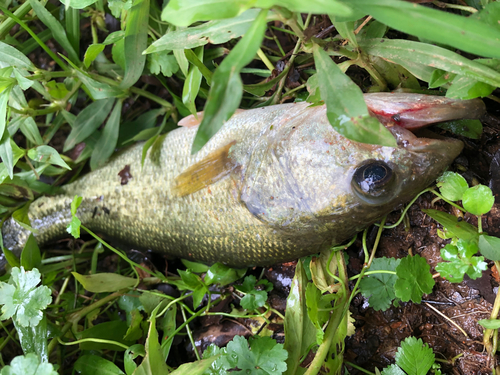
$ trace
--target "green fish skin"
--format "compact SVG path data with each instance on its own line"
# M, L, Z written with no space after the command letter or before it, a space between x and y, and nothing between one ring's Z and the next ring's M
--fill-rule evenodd
M106 165L65 186L61 195L41 197L32 203L29 209L30 224L39 232L35 236L41 247L68 235L66 229L71 218L70 205L75 195L84 197L76 216L90 229L134 248L149 249L168 255L206 263L220 262L233 267L262 266L293 260L347 240L388 213L399 205L408 201L434 181L462 150L462 142L452 139L421 139L399 126L389 126L399 145L393 148L353 142L338 134L327 121L325 106L309 107L309 103L292 103L244 111L233 116L199 153L191 156L191 147L197 128L179 128L167 134L157 146L152 149L141 168L142 144L137 144L116 156ZM30 233L10 218L2 228L4 245L19 255ZM119 173L128 170L131 176L123 186ZM478 101L459 102L467 107L478 107Z

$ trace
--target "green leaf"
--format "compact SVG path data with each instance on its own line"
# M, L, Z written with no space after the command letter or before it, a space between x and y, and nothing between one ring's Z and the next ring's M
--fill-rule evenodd
M81 222L77 216L76 215L77 210L81 203L83 199L82 197L76 196L75 196L71 204L71 213L72 217L70 222L66 230L69 234L70 234L75 238L80 238L80 232Z
M463 193L469 188L467 181L458 173L446 171L437 180L437 185L443 197L449 200L454 201L458 201L462 199Z
M500 238L487 235L483 233L479 236L479 240L478 244L480 252L488 259L495 261L500 261Z
M149 69L152 74L161 74L165 76L170 77L174 74L179 70L179 66L175 57L170 51L163 51L154 53L147 56L148 66Z
M219 130L223 123L229 119L239 105L242 95L242 83L239 72L242 68L252 61L260 47L266 28L266 23L267 11L261 11L252 25L245 35L237 44L219 66L215 72L213 77L212 84L205 107L203 120L199 127L192 146L192 153L199 151L214 134ZM173 3L170 1L166 9ZM222 12L219 8L217 11Z
M111 350L122 351L126 350L120 345L116 345L119 343L126 345L131 345L132 341L126 341L122 338L125 336L127 329L127 325L124 321L118 320L114 320L97 324L83 331L76 333L76 339L90 339L86 341L79 343L81 350ZM92 339L100 339L112 342L98 342L98 340L93 342Z
M29 231L33 233L38 234L39 231L31 227L30 219L29 218L28 214L29 210L30 202L28 202L12 214L12 218L21 226ZM8 186L8 184L1 184L0 188L3 187ZM28 269L31 270L31 268Z
M322 99L326 102L328 120L335 130L347 138L359 142L373 144L378 144L391 147L396 147L396 141L390 132L375 118L370 116L360 88L349 78L342 71L317 44L314 48L314 57L317 70L319 85Z
M423 209L422 211L441 224L446 230L451 235L462 239L466 241L477 241L479 235L477 231L477 228L468 223L464 221L458 221L458 218L452 215L438 210L430 209Z
M439 69L478 80L485 83L496 86L500 86L500 73L478 62L472 61L456 53L440 47L429 44L409 40L389 39L358 40L360 48L367 54L381 57L388 60L402 65L419 78L429 81L431 78L431 73L427 72L422 78L410 68L416 64L425 65L433 68L431 72L435 69Z
M18 356L13 359L9 365L2 368L0 372L0 375L58 375L54 368L52 364L47 362L41 362L37 355L33 353L29 353L24 356Z
M396 296L394 290L394 285L397 279L397 276L393 274L383 273L376 273L378 274L368 275L362 279L359 285L360 291L364 297L368 298L369 305L377 311L381 310L384 311L388 309ZM369 270L372 271L382 270L389 271L395 271L400 263L400 259L388 258L382 257L384 258L375 258L372 263Z
M196 66L192 65L190 68L183 86L182 99L183 102L193 115L197 113L195 102L197 96L201 85L202 75L200 71ZM193 51L200 60L203 60L203 47L200 47Z
M47 339L48 338L47 321L47 315L43 313L43 317L39 323L35 327L31 326L24 327L14 322L22 349L25 354L32 353L36 354L41 361L48 362L49 358Z
M65 4L66 8L70 7L74 9L83 9L90 6L91 5L98 1L99 0L61 0L61 3Z
M218 284L216 285L224 286L230 284L243 277L247 270L246 268L240 269L231 268L221 263L216 263L210 267L205 276L204 280L207 285Z
M196 375L205 374L204 371L208 369L218 357L216 356L213 357L194 362L189 363L185 363L178 367L177 369L170 373L170 375L185 375L187 374L192 375Z
M199 21L215 20L235 17L251 6L249 1L242 0L240 1L210 0L171 0L163 10L161 17L161 19L177 26L188 26L194 22Z
M20 68L26 69L31 71L35 69L34 65L29 58L17 49L3 42L0 42L0 62L5 63L5 65Z
M397 266L396 271L398 278L395 283L394 287L396 296L404 302L407 302L411 300L416 303L420 303L422 299L423 294L430 294L435 283L430 272L430 267L427 262L426 259L421 257L418 254L414 256L409 256L402 258L399 266Z
M104 49L106 45L102 44L98 43L99 44L91 44L87 49L84 56L84 67L89 68L92 63L97 57Z
M119 97L124 95L124 91L115 86L107 85L109 84L99 82L90 77L90 76L69 60L63 55L61 55L75 71L76 75L85 86L88 92L93 100L99 100L103 99Z
M222 44L228 41L239 37L245 34L259 13L259 9L250 9L236 17L228 19L216 21L210 21L194 27L186 28L182 28L175 31L170 31L150 45L144 53L152 53L164 50L190 49L208 44ZM275 14L269 13L267 21L277 18Z
M463 193L462 202L464 208L469 212L477 216L482 215L490 211L493 206L494 202L494 197L490 188L484 185L478 185L468 189Z
M46 87L47 90L50 95L55 99L64 99L65 97L68 93L69 92L64 83L59 83L55 81L51 81L47 82Z
M410 336L403 341L395 356L396 364L404 370L409 375L426 375L434 363L435 357L433 352L427 343L424 344L422 340Z
M308 281L301 260L296 265L295 273L287 300L284 323L285 339L284 348L288 353L286 375L295 374L299 366L301 358L306 354L312 344L316 341L315 328L310 319L307 313L306 296L306 288Z
M75 63L79 63L79 58L73 47L69 41L65 30L61 24L57 20L45 7L42 3L37 0L28 0L31 6L40 20L52 31L52 35L55 40L59 43L68 54L71 61Z
M162 331L161 348L163 354L163 358L166 360L168 358L169 354L173 341L168 339L174 335L176 328L176 323L177 309L176 305L174 305L168 309L164 317L160 320L159 325L160 330Z
M116 18L121 18L121 14L123 11L127 11L132 8L133 0L108 0L108 5L111 11L112 15Z
M482 134L483 128L482 124L480 120L468 119L463 119L461 120L455 120L437 124L435 126L448 131L452 133L473 139L480 139Z
M499 329L500 327L500 319L482 319L477 322L486 329Z
M125 375L125 373L117 366L112 362L106 359L96 355L83 355L78 358L74 365L74 370L83 375L92 375L96 374L111 375Z
M14 74L16 79L19 86L22 90L26 90L32 86L33 86L34 82L35 81L25 78L24 75L18 70L20 69L14 69Z
M134 375L145 375L168 374L168 368L163 357L158 338L158 333L156 327L156 312L160 307L159 305L151 315L148 335L145 346L146 354L142 362L134 373Z
M287 368L285 361L289 354L284 350L282 344L276 344L276 341L268 337L262 337L258 336L254 338L249 338L250 348L249 350L247 342L242 336L235 336L233 340L228 343L227 348L227 357L233 360L234 366L244 371L254 371L261 369L263 374L282 374Z
M213 75L212 71L210 71L196 55L192 50L184 50L185 55L187 60L190 62L199 69L206 81L209 86L211 86L212 79Z
M186 271L178 270L180 276L182 280L185 284L187 289L191 289L193 292L193 305L196 309L200 305L203 298L208 292L208 289L206 285L199 276L193 273L188 270Z
M205 264L191 261L185 259L181 259L181 261L186 267L189 271L200 274L203 273L207 272L209 268L210 267Z
M142 74L145 66L146 58L143 52L147 47L147 43L149 16L150 0L134 0L133 5L127 16L127 22L124 41L125 74L118 88L126 89L135 84Z
M265 280L261 280L257 283L255 276L251 275L246 276L241 286L235 286L236 289L247 294L241 299L240 303L243 308L249 310L253 310L260 307L264 306L266 302L268 296L267 292L272 290L272 284ZM254 289L260 285L262 285L266 288L263 290L258 290Z
M392 0L383 0L375 2L368 0L349 0L348 4L355 9L362 10L392 28L431 41L448 45L476 55L488 57L500 57L500 30L471 17L466 17L402 1ZM481 43L476 42L481 39Z
M33 234L30 234L26 243L21 253L20 261L22 266L27 270L32 270L35 268L40 267L42 259L40 250Z
M447 91L446 96L450 98L455 98L464 100L477 98L480 97L485 97L489 95L494 91L496 87L489 84L472 79L468 77L456 76L452 81L451 85Z
M91 135L105 120L112 108L115 100L112 98L105 99L96 101L84 108L77 116L72 130L65 141L64 152L68 151Z
M49 146L45 145L41 145L29 150L28 153L29 158L37 162L50 164L55 165L71 170L71 168L66 164L57 151L53 148Z
M445 279L453 283L458 283L463 281L463 277L467 273L471 279L476 279L482 276L482 272L487 269L487 265L484 261L484 257L474 257L472 256L478 252L478 245L474 242L469 242L459 239L456 246L448 243L441 251L441 257L448 262L441 262L436 265L436 269L441 275Z
M118 99L108 119L99 139L96 144L93 151L90 162L90 166L92 170L96 169L104 165L109 158L113 153L117 145L120 123L121 114L123 101Z
M324 335L323 326L328 320L330 316L330 312L332 309L331 301L335 299L338 295L334 294L328 294L322 295L322 292L312 283L308 283L306 289L306 296L307 314L311 322L316 328L316 342L319 346L323 341Z
M40 273L36 268L31 271L26 271L21 265L20 269L16 267L12 269L11 276L9 283L0 282L0 303L2 305L0 320L13 318L15 322L21 326L26 327L30 326L33 327L39 324L43 316L42 312L52 300L51 295L51 290L45 286L35 287L41 282Z
M78 280L87 291L94 293L113 292L126 288L134 287L137 283L137 280L133 278L123 276L119 274L111 273L100 273L92 275L82 275L76 272L72 272L73 276Z

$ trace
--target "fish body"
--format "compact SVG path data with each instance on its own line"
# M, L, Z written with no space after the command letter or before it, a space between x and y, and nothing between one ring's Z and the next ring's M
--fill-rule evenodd
M66 229L71 217L70 206L75 194L84 198L76 214L87 228L136 248L149 249L169 255L207 263L219 262L236 267L265 265L292 260L345 241L415 195L434 181L460 152L463 146L460 141L451 139L421 139L398 126L389 127L398 142L398 147L384 147L353 142L338 134L328 122L325 106L310 107L308 103L293 103L248 110L234 115L198 153L191 155L191 148L197 129L183 127L170 132L153 146L141 167L142 144L137 144L115 157L106 165L63 187L60 195L42 197L34 201L29 208L29 216L38 244L43 245L67 235ZM19 254L30 234L10 218L3 226L4 246ZM124 172L132 176L123 181Z

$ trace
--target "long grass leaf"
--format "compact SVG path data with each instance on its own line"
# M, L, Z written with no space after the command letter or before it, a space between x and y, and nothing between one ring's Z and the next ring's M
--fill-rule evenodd
M28 0L36 14L39 18L52 32L54 38L68 54L70 60L76 63L79 63L79 58L72 45L69 41L65 30L62 26L52 14L37 0Z
M224 122L228 120L237 108L241 100L243 86L240 75L240 70L254 59L262 41L266 27L266 23L267 11L262 10L246 34L237 44L216 70L213 76L212 84L205 107L204 117L198 129L192 148L193 153L198 152L220 128Z
M351 0L346 3L366 12L379 21L393 28L431 41L448 45L476 55L488 57L500 57L500 29L474 18L461 16L408 2L396 0Z
M327 107L327 116L330 123L336 131L343 135L347 138L358 142L395 147L396 145L395 139L389 131L373 117L370 116L360 88L334 63L329 55L316 45L314 49L314 58L318 76L319 85L321 96Z
M458 74L495 86L500 86L500 73L480 63L468 59L456 53L440 47L424 43L405 40L372 39L359 41L359 47L368 54L378 56L393 62L398 63L402 60L410 61L414 64L420 64Z
M67 138L64 147L64 151L70 150L78 143L83 141L95 131L104 121L110 112L114 102L113 98L104 99L96 101L85 108L78 114L71 132Z
M116 147L118 138L122 106L123 101L118 99L108 119L100 137L95 146L91 158L90 163L91 169L95 169L103 165L113 153Z
M125 32L124 46L125 74L123 80L120 85L120 88L125 89L130 87L135 84L142 74L145 67L146 57L143 53L147 46L147 42L150 0L135 0L133 5L130 11Z

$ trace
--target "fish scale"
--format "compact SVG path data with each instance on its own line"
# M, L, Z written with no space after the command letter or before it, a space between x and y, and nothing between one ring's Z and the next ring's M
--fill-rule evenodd
M237 267L264 265L291 260L320 250L349 238L428 186L460 152L463 144L455 140L428 140L428 145L402 129L396 132L400 145L394 148L362 144L348 140L334 131L327 119L325 106L309 107L309 103L294 103L249 110L233 116L199 153L191 156L191 147L197 128L179 128L169 133L153 146L141 168L142 144L137 144L112 158L108 164L63 187L60 195L40 197L31 204L28 215L32 225L39 233L34 235L41 247L67 235L66 228L71 219L70 206L75 194L84 198L76 214L85 226L96 232L135 248L150 249L172 256L208 263L220 262ZM367 160L380 160L390 164L396 177L392 193L381 202L366 202L354 193L351 182L356 169ZM231 143L226 164L221 166L225 174L197 191L180 194L179 189L190 188L189 174L186 187L179 188L179 176ZM8 219L3 228L4 246L19 254L30 234L12 219ZM119 174L128 165L131 176L123 186Z

